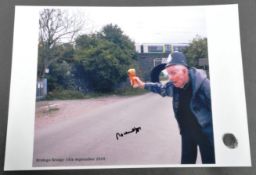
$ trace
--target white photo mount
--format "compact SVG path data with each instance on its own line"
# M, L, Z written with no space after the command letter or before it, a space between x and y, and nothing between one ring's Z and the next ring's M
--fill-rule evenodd
M246 106L244 86L243 71L240 40L238 5L233 5L224 5L202 6L205 10L207 22L207 28L208 48L211 85L213 119L215 150L216 164L212 165L197 164L195 165L182 165L178 164L162 165L136 165L87 166L37 167L32 167L34 134L34 125L36 84L37 58L39 10L44 8L41 7L15 6L15 17L13 47L13 52L11 78L8 124L6 145L5 162L4 170L8 171L17 170L38 170L61 169L84 169L107 168L120 168L161 167L216 167L251 166L251 161L248 130L248 126ZM223 143L223 136L228 133L232 133L236 137L238 144L236 148L231 149Z

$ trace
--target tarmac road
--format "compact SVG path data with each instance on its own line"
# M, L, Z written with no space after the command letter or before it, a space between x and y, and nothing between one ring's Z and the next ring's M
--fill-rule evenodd
M176 121L172 109L172 99L168 97L163 98L157 94L147 93L148 94L131 97L121 97L109 103L95 105L88 108L82 101L86 102L86 100L74 101L70 101L66 102L65 111L65 115L68 115L68 111L75 109L76 113L69 112L76 116L72 116L67 120L58 120L54 123L40 128L36 128L35 132L34 151L33 166L39 167L42 166L66 166L79 165L83 166L88 165L152 165L180 164L181 145L177 122ZM66 109L73 103L77 103L76 108ZM64 109L60 108L60 110L56 111L57 117ZM133 130L134 126L137 130L137 133ZM124 133L123 137L119 136ZM117 132L119 137L116 137Z

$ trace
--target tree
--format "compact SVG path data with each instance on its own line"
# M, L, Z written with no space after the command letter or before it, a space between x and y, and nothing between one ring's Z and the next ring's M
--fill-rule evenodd
M83 21L78 19L78 17L73 15L71 16L65 11L58 9L45 9L40 12L39 27L39 43L38 50L39 48L38 57L38 77L44 77L45 73L45 69L62 57L63 51L60 46L63 42L72 43L75 37L82 28L83 24Z
M59 58L59 59L49 65L50 72L45 76L48 80L48 90L51 91L58 89L75 89L74 78L74 49L72 44L65 43L55 48L60 52L62 53Z
M127 79L127 72L128 68L132 65L135 58L135 52L134 43L126 36L123 33L119 27L111 25L106 25L100 33L89 35L85 35L79 36L76 40L76 49L77 47L76 56L77 60L80 62L88 79L90 83L90 88L96 91L101 92L108 92L113 90L115 86Z
M201 38L200 36L196 36L189 45L188 47L183 50L184 54L186 55L189 66L199 67L198 66L198 62L200 58L208 58L207 40L207 38Z
M125 54L129 55L132 59L135 59L136 57L136 52L134 52L135 48L135 45L128 36L124 35L122 30L116 25L109 24L109 25L104 26L103 28L100 36L104 39L105 39L119 46L125 53Z
M49 91L53 91L57 89L72 89L72 82L73 78L72 71L72 66L65 61L59 61L52 63L49 67L51 70L47 76L48 80L48 89Z

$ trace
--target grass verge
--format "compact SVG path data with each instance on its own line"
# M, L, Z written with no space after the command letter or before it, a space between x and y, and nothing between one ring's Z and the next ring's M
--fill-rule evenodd
M72 90L61 90L49 92L45 99L43 100L63 100L82 99L86 99L93 98L104 97L113 95L126 96L130 96L141 95L146 93L149 91L142 89L135 89L131 87L127 87L129 88L119 89L112 92L104 93L96 93L96 92L85 94L81 92Z

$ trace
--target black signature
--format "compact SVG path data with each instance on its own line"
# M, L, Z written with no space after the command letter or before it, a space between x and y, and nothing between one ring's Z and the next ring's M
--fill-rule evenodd
M131 133L134 132L137 134L141 129L141 127L134 127L134 129L133 127L131 131L127 131L123 133L116 133L116 138L118 141L119 137L123 137L123 136Z

